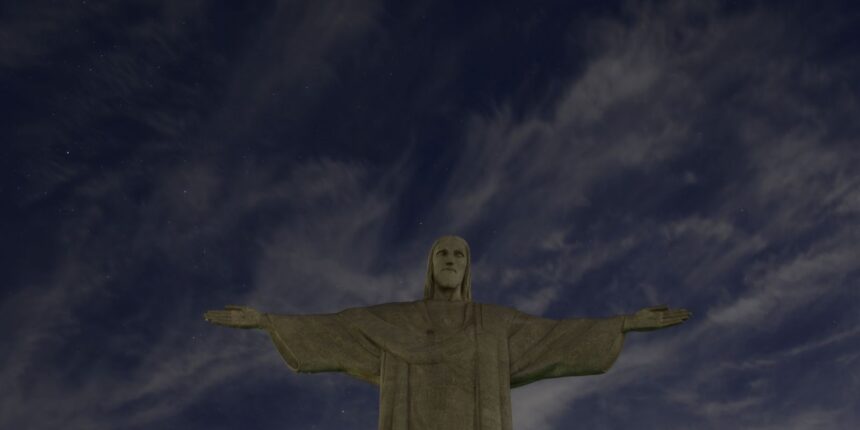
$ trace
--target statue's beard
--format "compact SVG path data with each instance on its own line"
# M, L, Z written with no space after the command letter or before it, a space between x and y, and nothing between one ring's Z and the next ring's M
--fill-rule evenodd
M435 276L435 280L438 286L445 289L451 289L460 287L462 280L462 274L458 273L448 270L442 270Z

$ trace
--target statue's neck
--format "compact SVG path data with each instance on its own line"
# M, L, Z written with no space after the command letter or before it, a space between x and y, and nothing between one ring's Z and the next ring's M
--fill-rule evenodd
M447 301L464 301L461 292L463 287L453 288L445 288L438 285L434 285L434 294L432 300Z
M464 301L456 301L438 300L434 299L425 301L425 306L426 316L431 327L443 330L451 330L463 327L466 320L466 314L468 307L468 303Z

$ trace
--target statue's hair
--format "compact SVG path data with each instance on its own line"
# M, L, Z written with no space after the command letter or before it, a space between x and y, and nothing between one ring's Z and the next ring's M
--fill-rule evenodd
M424 299L432 299L435 291L434 284L433 256L436 248L441 240L451 238L458 239L464 243L466 254L466 264L465 271L461 285L461 296L463 300L468 302L472 301L471 286L471 255L469 245L462 237L451 235L438 238L432 245L428 256L427 273L424 288Z

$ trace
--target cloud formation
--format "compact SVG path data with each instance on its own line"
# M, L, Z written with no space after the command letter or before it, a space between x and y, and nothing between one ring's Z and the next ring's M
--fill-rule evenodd
M369 76L397 62L387 54L419 49L404 27L439 18L428 4L401 12L376 2L285 2L227 12L201 3L143 8L135 19L119 3L75 10L43 5L19 8L4 32L0 64L15 79L37 71L55 76L44 93L33 83L26 90L45 95L44 109L34 110L11 131L22 184L13 201L30 238L19 253L40 258L16 268L15 286L1 296L0 323L17 329L2 337L0 384L15 393L0 400L0 426L51 428L216 428L253 416L258 428L375 426L374 389L339 375L296 376L288 372L264 335L220 330L201 323L202 310L236 302L273 312L311 313L420 297L427 246L441 233L467 236L475 253L475 298L550 317L602 316L666 302L690 307L696 316L685 326L653 334L631 334L617 365L606 375L539 382L513 391L516 429L655 427L678 428L853 428L860 420L849 399L860 396L852 368L857 364L857 324L860 196L860 151L855 143L856 92L846 88L859 77L856 60L827 55L832 33L798 36L795 29L805 10L772 11L757 5L732 9L719 2L627 2L618 13L571 15L563 36L580 67L555 77L559 84L527 98L513 90L492 110L442 107L461 116L441 132L427 100L453 100L464 50L437 54L448 72L422 80ZM392 147L395 133L371 142L360 106L385 100L364 100L354 82L385 90L371 98L417 99L387 110L392 129L433 136ZM466 32L461 43L490 51L486 41ZM113 38L128 49L86 45L101 37ZM84 53L80 68L62 55L65 50ZM48 34L46 44L29 42L36 33Z

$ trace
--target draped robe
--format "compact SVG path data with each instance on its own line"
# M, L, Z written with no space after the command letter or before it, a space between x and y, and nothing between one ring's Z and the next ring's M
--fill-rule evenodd
M607 371L619 354L623 339L622 328L623 318L553 320L535 317L501 306L468 302L437 302L429 304L427 300L350 309L335 314L317 315L268 315L268 333L290 369L300 372L340 371L380 386L379 430L512 430L510 389L541 379L558 377L598 374ZM444 324L443 319L460 314L454 324Z

